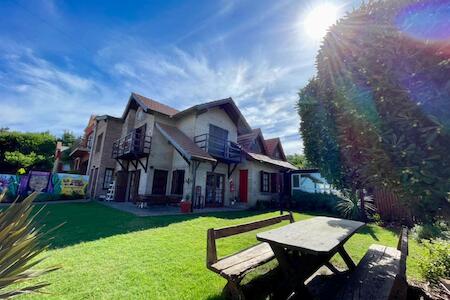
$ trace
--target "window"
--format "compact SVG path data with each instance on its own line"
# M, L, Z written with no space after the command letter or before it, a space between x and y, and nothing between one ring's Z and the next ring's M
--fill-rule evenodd
M153 179L152 194L157 195L165 195L166 193L166 187L167 183L168 171L155 169Z
M183 194L184 176L185 171L183 170L174 170L172 174L172 181L171 194L176 195L181 195Z
M137 112L137 120L142 120L144 116L144 112L143 112L142 108L139 108Z
M103 133L102 133L98 136L97 141L95 152L97 153L100 152L102 146L103 138Z
M292 184L293 188L300 188L300 175L296 174L293 174L292 177Z
M110 168L106 168L105 171L103 185L103 189L108 189L113 181L114 171L114 169Z
M269 192L270 190L270 173L269 173L262 171L261 172L261 186L260 191L263 192Z

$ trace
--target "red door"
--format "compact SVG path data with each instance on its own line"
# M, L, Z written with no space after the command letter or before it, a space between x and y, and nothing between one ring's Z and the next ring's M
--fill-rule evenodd
M241 202L247 202L248 200L248 170L240 170L239 177L239 197Z

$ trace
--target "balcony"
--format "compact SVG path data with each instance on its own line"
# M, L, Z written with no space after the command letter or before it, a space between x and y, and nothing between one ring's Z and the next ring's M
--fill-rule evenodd
M85 138L80 138L82 139L78 139L70 149L69 156L72 157L81 157L89 154L89 152L91 148L91 140L89 140Z
M207 152L212 156L217 159L227 162L237 163L241 162L241 149L239 145L231 141L227 140L208 134L203 134L194 137L194 141L199 147Z
M130 160L139 159L147 156L150 154L151 144L151 136L146 135L145 130L138 128L132 131L125 136L119 139L113 143L112 158L117 159Z

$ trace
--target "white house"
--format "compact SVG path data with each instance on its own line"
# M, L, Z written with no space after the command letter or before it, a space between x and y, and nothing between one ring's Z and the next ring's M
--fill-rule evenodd
M265 140L260 129L251 128L233 100L229 98L196 105L181 111L132 92L122 117L103 116L97 117L93 143L89 165L90 183L89 194L95 198L105 194L111 182L116 182L115 201L144 201L150 204L177 203L184 197L192 199L196 207L213 206L226 206L236 201L251 206L259 200L272 200L277 198L283 184L283 173L297 168L287 162L280 139Z

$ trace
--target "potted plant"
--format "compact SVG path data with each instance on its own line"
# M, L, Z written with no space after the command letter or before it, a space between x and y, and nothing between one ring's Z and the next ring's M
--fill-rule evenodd
M184 213L190 213L191 211L192 202L190 200L190 195L187 194L181 201L180 204L181 212Z

